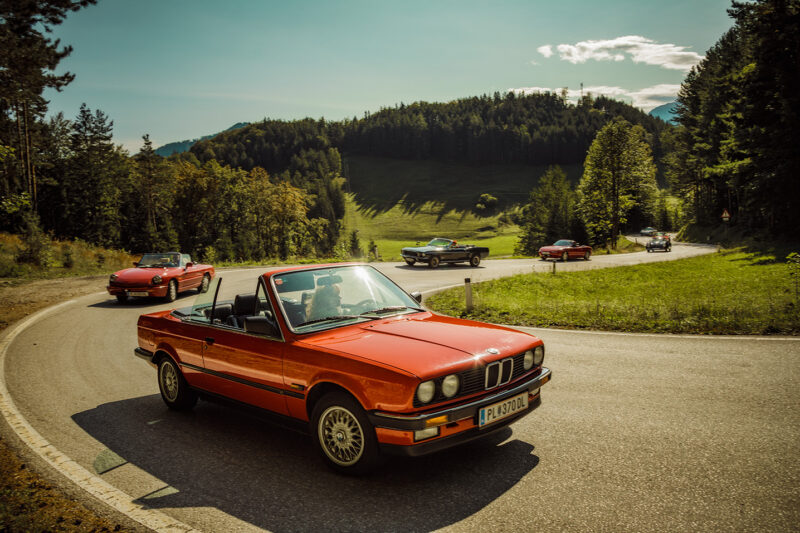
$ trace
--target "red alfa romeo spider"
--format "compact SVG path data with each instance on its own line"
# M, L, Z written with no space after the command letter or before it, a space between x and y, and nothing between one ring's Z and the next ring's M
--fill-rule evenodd
M419 292L411 296L371 266L349 264L284 268L268 272L253 279L253 291L227 299L220 297L221 277L214 280L207 294L199 295L192 307L140 315L136 354L155 368L162 398L170 409L191 410L199 398L233 400L308 424L309 431L324 460L336 471L359 474L373 468L383 454L424 455L492 434L533 411L541 404L540 387L550 379L550 370L543 367L544 345L537 337L509 328L434 314L421 306Z
M202 293L206 292L214 275L214 267L206 264L195 264L189 255L175 252L144 254L140 260L134 263L134 267L116 272L110 276L107 288L109 294L115 296L120 303L126 302L129 297L161 297L170 303L177 298L178 293L195 288Z
M539 255L543 261L549 258L558 259L566 262L569 259L582 258L587 261L591 258L592 247L588 245L581 245L572 240L558 240L552 245L539 248Z

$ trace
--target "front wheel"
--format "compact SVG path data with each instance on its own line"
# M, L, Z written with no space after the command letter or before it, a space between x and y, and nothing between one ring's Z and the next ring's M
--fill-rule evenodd
M438 256L432 256L430 259L429 263L429 267L434 269L438 267L440 263L440 260Z
M568 258L568 255L566 251L562 253L561 260L563 262L567 262Z
M116 298L119 304L125 304L128 300L128 295L125 293L121 293L116 295Z
M405 259L406 264L409 266L414 266L414 265L416 261L413 259Z
M210 283L210 276L209 274L205 274L199 287L198 288L198 292L201 293L206 293L208 290Z
M178 289L176 280L173 279L169 282L166 296L165 297L165 301L169 302L173 302L177 299Z
M352 475L366 474L380 462L380 454L374 429L371 425L364 410L355 399L343 392L332 392L322 397L314 407L311 419L312 426L311 432L318 448L329 467L341 473Z
M166 405L171 409L181 411L187 411L192 409L196 403L198 398L197 394L192 390L179 370L177 365L170 357L166 357L159 362L158 371L158 383L162 398Z
M469 262L471 267L478 267L481 261L481 258L479 254L473 254L470 258Z

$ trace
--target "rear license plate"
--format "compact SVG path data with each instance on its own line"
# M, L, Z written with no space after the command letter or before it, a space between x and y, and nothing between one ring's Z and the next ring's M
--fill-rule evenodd
M129 291L128 294L129 296L140 297L145 297L149 296L149 293L145 291Z
M480 409L478 415L478 426L482 427L510 416L528 408L528 391L505 400Z

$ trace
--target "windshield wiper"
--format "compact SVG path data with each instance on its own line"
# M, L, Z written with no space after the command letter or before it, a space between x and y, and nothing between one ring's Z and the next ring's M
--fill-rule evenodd
M369 318L358 315L335 315L304 322L293 327L300 327L317 323L329 321L337 321L351 319Z
M375 314L378 315L394 311L399 311L409 309L422 312L424 309L413 307L398 305L396 306L389 306L374 310L366 311L360 314L360 316L367 316Z

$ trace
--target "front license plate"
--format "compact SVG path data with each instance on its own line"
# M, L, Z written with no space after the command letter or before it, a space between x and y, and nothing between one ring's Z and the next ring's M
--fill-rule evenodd
M478 415L478 426L482 427L527 409L528 405L528 392L526 392L492 405L480 409Z
M145 291L129 291L128 294L129 296L140 297L145 297L149 296L149 293Z

